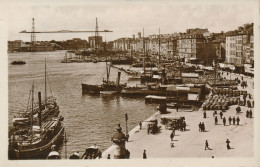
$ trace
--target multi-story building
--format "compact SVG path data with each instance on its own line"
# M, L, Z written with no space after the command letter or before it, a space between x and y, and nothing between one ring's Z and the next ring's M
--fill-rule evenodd
M88 39L89 43L89 47L92 48L98 48L102 46L102 36L89 36Z
M194 34L196 35L188 34L184 34L179 37L177 41L177 54L179 59L181 59L186 62L193 60L198 59L198 54L197 50L200 49L197 47L197 43L200 43L205 41L203 34ZM200 46L202 46L201 44Z
M253 61L253 54L254 56L253 49L253 40L249 40L252 39L253 39L253 35L250 36L249 34L234 34L236 35L232 35L226 36L226 62L232 64L241 65L247 63L252 63Z
M11 52L15 51L19 51L23 42L21 41L23 40L16 40L14 41L8 41L8 51Z

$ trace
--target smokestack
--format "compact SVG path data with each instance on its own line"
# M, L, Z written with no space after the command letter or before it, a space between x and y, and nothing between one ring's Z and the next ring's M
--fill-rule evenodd
M135 35L131 36L134 38L132 39L135 39Z
M120 83L120 80L121 72L118 72L117 85L118 87Z
M41 122L42 124L41 115L41 92L38 92L39 106L38 116L40 129L41 129Z

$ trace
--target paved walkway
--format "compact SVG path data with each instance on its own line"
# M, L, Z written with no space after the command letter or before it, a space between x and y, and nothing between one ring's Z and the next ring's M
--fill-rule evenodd
M170 137L171 130L166 130L164 125L160 124L160 113L155 113L150 119L157 118L161 129L160 133L154 135L150 134L147 134L147 122L143 122L143 128L140 130L138 126L131 131L129 141L126 145L126 147L130 152L130 158L133 159L138 158L138 159L142 158L143 150L146 150L147 154L147 158L172 158L176 157L181 158L187 158L198 157L211 158L213 155L215 158L226 157L253 157L254 130L253 132L254 118L246 118L246 113L247 107L241 106L242 114L236 115L235 109L238 105L233 105L223 114L226 118L235 116L235 117L239 116L240 120L240 125L229 125L227 120L228 125L224 126L222 120L219 115L220 110L218 113L219 125L214 125L213 111L207 111L207 118L203 119L203 113L202 108L194 112L178 112L174 111L166 115L185 116L185 120L187 124L187 128L186 132L176 131L173 143L175 147L171 148L170 145L171 142ZM109 153L112 159L114 151L112 146L102 154L105 159ZM246 77L249 86L246 90L253 95L252 79ZM199 132L199 128L198 126L199 122L204 122L207 132ZM205 140L208 140L209 146L213 150L205 150ZM227 138L230 142L231 150L227 150L226 143ZM239 76L231 74L232 79ZM241 89L240 85L238 89ZM253 115L254 117L254 110Z

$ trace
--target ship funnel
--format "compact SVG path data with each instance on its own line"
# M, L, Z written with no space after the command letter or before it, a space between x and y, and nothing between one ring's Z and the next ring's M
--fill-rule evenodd
M120 80L121 72L118 72L117 82L117 86L121 85L120 84Z
M41 119L41 92L38 92L39 105L39 109L38 113L39 125L41 129L42 120Z

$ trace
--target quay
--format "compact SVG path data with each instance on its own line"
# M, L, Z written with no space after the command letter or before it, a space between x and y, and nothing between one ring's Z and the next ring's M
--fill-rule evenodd
M129 132L129 141L127 142L125 147L130 151L130 159L143 159L143 151L146 150L147 158L191 158L195 157L210 158L215 157L213 158L240 157L245 157L243 158L253 157L254 139L254 118L246 118L246 110L252 109L254 117L254 108L249 108L245 106L240 106L242 111L240 114L236 115L236 109L237 105L232 105L224 113L223 117L229 118L229 116L237 118L238 115L240 119L240 125L229 125L228 120L226 126L224 126L222 120L219 115L220 110L217 110L218 124L214 126L214 119L213 114L214 110L206 110L207 117L203 119L203 110L201 107L198 111L188 112L177 112L173 108L171 113L162 115L173 116L184 116L186 124L187 124L186 131L175 131L175 136L171 142L170 135L173 130L166 130L164 125L160 123L161 114L157 112L147 119L142 122L142 129L140 129L139 125L137 126ZM153 120L158 119L158 125L160 128L159 133L151 134L147 134L147 127L149 120ZM253 83L253 79L247 77L243 77L248 83L248 87L246 90L252 95L254 94ZM115 149L113 145L103 152L102 158L106 159L108 154L113 158ZM199 122L204 122L206 131L204 132L199 132ZM230 145L232 149L227 150L226 143L227 138L231 141ZM211 149L212 150L205 150L205 141L207 140ZM232 73L231 78L242 77ZM241 90L245 90L239 84L238 89ZM171 147L173 143L174 147Z

